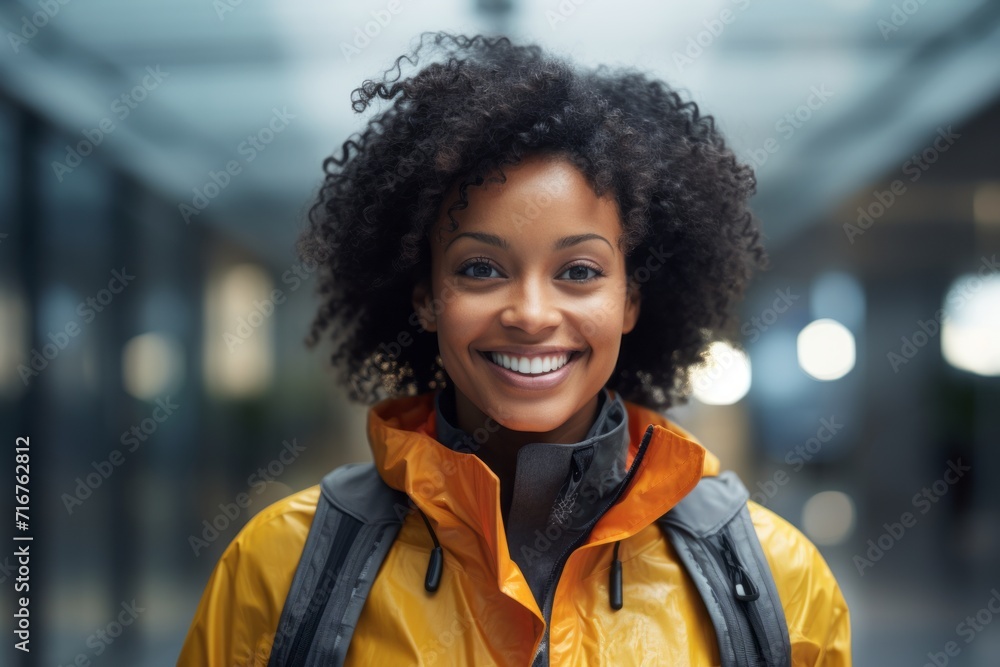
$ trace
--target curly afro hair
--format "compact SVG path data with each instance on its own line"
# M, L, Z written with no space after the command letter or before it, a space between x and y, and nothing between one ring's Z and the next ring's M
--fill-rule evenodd
M629 275L640 285L643 307L634 330L623 338L619 359L607 386L626 399L659 410L685 402L690 389L689 373L713 338L735 338L735 310L755 269L768 263L748 200L757 188L752 168L738 162L709 117L663 82L634 69L582 68L531 45L514 45L507 37L461 36L439 32L422 34L411 54L400 56L379 81L368 80L352 92L352 107L359 114L382 99L392 103L323 162L325 178L297 246L305 261L318 263L319 308L305 342L311 348L331 329L332 363L352 400L370 404L387 397L418 394L448 384L438 354L437 337L421 328L411 302L413 284L430 276L429 229L444 207L454 229L453 211L467 207L467 187L482 185L488 177L534 153L564 156L583 173L599 198L609 191L617 201L623 228L621 243ZM404 79L400 62L414 64L425 49L444 56ZM653 252L669 258L660 268L645 264ZM457 184L457 199L442 201Z

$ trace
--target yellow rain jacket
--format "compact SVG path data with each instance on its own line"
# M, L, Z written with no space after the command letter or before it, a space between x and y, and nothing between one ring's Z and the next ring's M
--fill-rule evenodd
M478 457L450 449L436 440L433 392L383 400L368 411L368 434L376 468L387 485L407 493L429 520L444 551L444 572L438 592L430 595L423 586L432 540L419 513L409 512L375 580L347 653L346 665L529 665L545 630L543 616L517 564L510 558L501 517L499 479ZM656 521L694 488L701 476L719 473L719 461L687 432L656 412L625 400L630 443L627 463L630 467L649 423L655 427L643 460L621 497L597 522L584 544L570 555L559 577L552 606L548 655L551 665L720 665L714 628L699 594ZM253 517L225 550L206 587L179 657L178 665L223 667L266 666L284 604L316 509L320 488L317 484L273 504ZM783 605L791 643L793 667L851 665L849 611L835 579L815 546L790 524L763 506L748 500L751 515ZM613 543L620 540L625 606L616 612L608 604L608 585ZM420 489L428 484L445 490L426 500Z

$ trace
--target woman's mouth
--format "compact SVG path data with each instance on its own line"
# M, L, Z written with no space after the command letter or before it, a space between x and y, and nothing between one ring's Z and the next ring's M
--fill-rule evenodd
M562 382L570 373L583 353L582 351L575 351L529 356L516 355L497 352L481 351L480 354L499 378L507 384L522 389L548 389Z
M484 352L483 355L494 364L501 367L523 375L539 375L555 371L564 366L572 359L580 354L579 350L573 352L528 357L526 356L510 355L498 352Z

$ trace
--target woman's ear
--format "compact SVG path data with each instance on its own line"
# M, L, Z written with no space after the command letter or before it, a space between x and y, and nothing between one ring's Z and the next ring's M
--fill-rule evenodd
M633 330L637 322L639 316L641 301L641 294L639 284L630 276L628 280L626 292L626 300L622 333L627 334Z
M421 326L425 331L436 332L436 319L432 303L431 290L426 280L421 280L416 283L413 290L412 299L412 303L414 311L417 315Z

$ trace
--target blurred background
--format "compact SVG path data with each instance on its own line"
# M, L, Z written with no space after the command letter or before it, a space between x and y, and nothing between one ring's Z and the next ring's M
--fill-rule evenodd
M0 664L61 665L173 665L211 568L240 527L266 504L309 485L338 463L368 459L363 406L349 404L326 370L326 348L308 352L302 343L317 303L312 268L299 264L292 247L322 176L321 161L367 121L350 110L350 90L387 69L422 30L501 34L541 44L585 64L638 65L672 83L716 118L738 155L756 168L759 189L752 205L762 221L773 268L757 279L742 311L743 350L719 344L694 381L695 400L667 413L741 474L756 500L779 512L815 541L836 574L851 608L856 665L1000 664L1000 621L988 607L1000 599L1000 5L984 0L816 0L609 3L604 0L475 0L324 2L33 0L0 4L0 374L4 480L13 477L15 438L30 435L30 496L32 653L16 654L7 628ZM9 538L0 549L0 601L10 625L17 564ZM249 492L251 506L219 522L220 507ZM3 514L15 513L10 491L3 491ZM117 632L112 623L122 614L135 620ZM957 642L959 655L944 656L946 643Z

